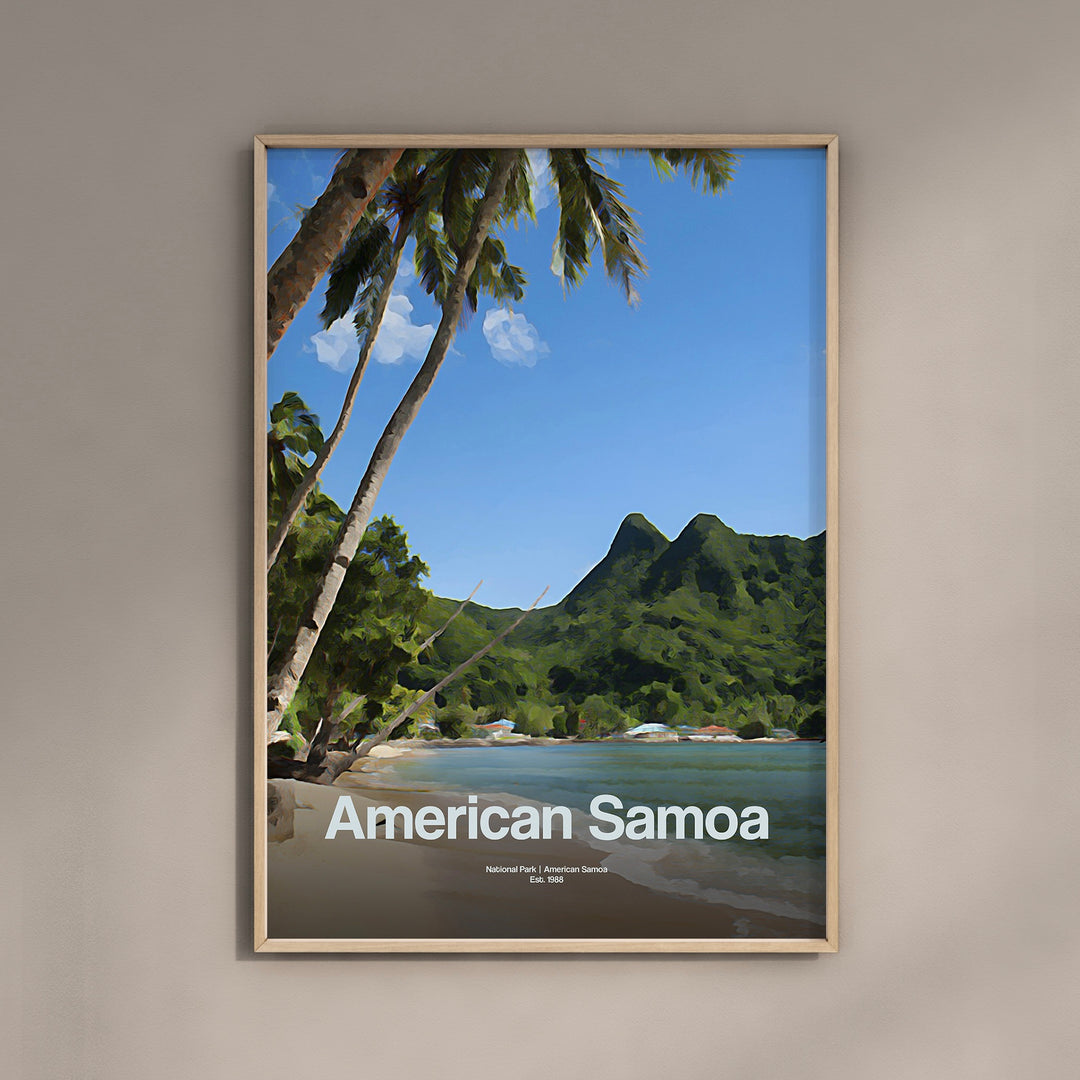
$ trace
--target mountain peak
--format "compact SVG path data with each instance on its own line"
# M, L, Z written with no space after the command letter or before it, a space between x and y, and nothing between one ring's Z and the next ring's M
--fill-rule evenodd
M599 589L609 589L613 582L621 582L625 588L633 588L654 560L670 546L670 542L651 522L638 512L625 516L604 558L592 568L563 601L571 605Z
M659 530L640 513L631 513L624 518L613 540L608 553L609 558L632 552L658 552L669 545L669 541Z
M699 513L687 523L678 535L672 545L675 550L682 552L692 549L696 550L709 543L719 543L726 547L739 535L714 514Z
M698 532L710 532L718 530L734 534L734 530L715 515L706 513L699 513L689 522L684 531L691 529Z

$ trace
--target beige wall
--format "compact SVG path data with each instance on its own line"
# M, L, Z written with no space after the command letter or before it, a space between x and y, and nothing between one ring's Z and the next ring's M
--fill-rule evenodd
M109 1L9 5L0 56L3 249L3 692L6 866L22 860L22 877L4 873L2 935L16 959L2 966L0 1055L18 1051L26 1078L355 1077L787 1077L850 1080L1063 1077L1077 1072L1077 861L1067 821L1077 813L1077 514L1079 83L1074 65L1080 13L1073 0L653 2L257 3ZM578 959L254 958L249 951L244 747L247 584L250 137L257 131L471 131L839 131L842 145L842 948L834 957ZM506 1022L475 1023L493 1001Z

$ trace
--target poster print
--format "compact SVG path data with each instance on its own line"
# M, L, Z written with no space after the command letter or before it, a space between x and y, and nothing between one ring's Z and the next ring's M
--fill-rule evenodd
M485 139L267 137L256 141L255 945L262 950L443 951L828 951L836 948L835 474L836 314L836 139L831 136Z

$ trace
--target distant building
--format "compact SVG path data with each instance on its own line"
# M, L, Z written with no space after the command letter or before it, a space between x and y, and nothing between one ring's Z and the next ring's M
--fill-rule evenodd
M624 734L626 738L641 739L669 740L678 738L676 732L668 726L660 723L646 723L627 730Z
M510 735L513 731L515 727L515 723L505 719L501 719L490 723L482 725L476 725L475 730L486 735L497 738L503 736Z
M721 725L710 725L699 728L697 733L703 735L732 735L736 734L734 730L728 727Z
M788 729L782 728L774 728L772 732L772 737L778 739L796 739L797 737L795 733Z

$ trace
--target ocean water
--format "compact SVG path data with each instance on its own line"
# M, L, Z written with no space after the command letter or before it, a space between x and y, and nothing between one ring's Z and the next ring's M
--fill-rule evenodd
M753 912L766 912L824 924L825 872L825 748L823 744L588 743L551 746L520 745L433 749L390 760L371 777L382 787L476 793L501 802L563 804L575 811L574 835L602 853L608 870L655 890L720 903L747 910L746 933L753 934ZM768 840L729 840L601 841L590 837L588 807L594 796L604 793L618 796L624 805L728 807L764 806L769 813L770 833Z

